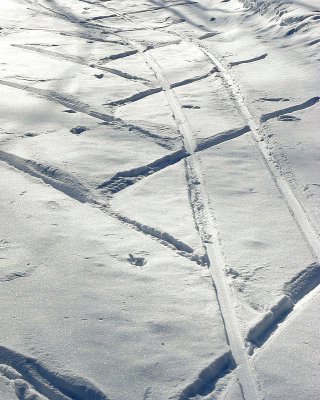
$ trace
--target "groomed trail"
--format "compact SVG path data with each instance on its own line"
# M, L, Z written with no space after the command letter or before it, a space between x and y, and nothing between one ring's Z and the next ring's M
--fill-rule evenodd
M0 129L0 163L4 190L1 199L3 233L0 239L0 283L2 305L0 313L5 328L0 337L0 396L9 400L74 399L198 399L261 400L316 398L320 392L320 372L314 355L319 344L317 325L311 330L319 307L320 273L320 236L319 115L320 96L318 46L315 35L320 13L311 1L263 5L261 1L149 1L34 0L10 0L2 11L0 37L2 54L0 86L3 123ZM291 82L298 76L296 88Z

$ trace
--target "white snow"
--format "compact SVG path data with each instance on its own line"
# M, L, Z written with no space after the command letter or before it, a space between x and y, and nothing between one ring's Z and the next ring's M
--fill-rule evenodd
M223 400L302 400L320 397L319 344L320 224L320 57L320 4L318 0L121 0L9 0L1 3L0 22L0 359L0 400Z

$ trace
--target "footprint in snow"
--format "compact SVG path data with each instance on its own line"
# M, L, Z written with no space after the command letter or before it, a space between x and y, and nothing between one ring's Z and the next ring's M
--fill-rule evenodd
M78 135L87 130L87 127L85 126L78 126L73 128L69 131L72 133Z
M127 259L130 264L141 267L145 265L146 263L146 262L145 258L141 257L137 257L130 253L129 256L129 258Z
M76 111L71 109L65 109L67 110L63 110L63 112L68 113L76 113Z
M299 121L302 119L297 117L296 117L292 115L282 115L277 118L278 121Z
M189 109L200 109L200 106L188 104L184 104L186 105L182 105L182 108Z

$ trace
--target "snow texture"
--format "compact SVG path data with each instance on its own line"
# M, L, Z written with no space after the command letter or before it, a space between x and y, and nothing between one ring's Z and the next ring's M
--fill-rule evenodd
M320 242L320 57L319 0L41 0L8 0L1 3L0 24L0 322L0 400L303 400L320 398L319 340Z

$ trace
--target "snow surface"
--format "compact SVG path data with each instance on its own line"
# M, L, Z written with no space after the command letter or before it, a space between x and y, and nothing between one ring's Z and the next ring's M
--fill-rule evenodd
M318 0L121 0L9 0L1 3L0 24L0 204L1 214L0 253L0 400L201 400L226 399L233 400L299 400L320 398L319 340L320 226L320 56L320 4Z

